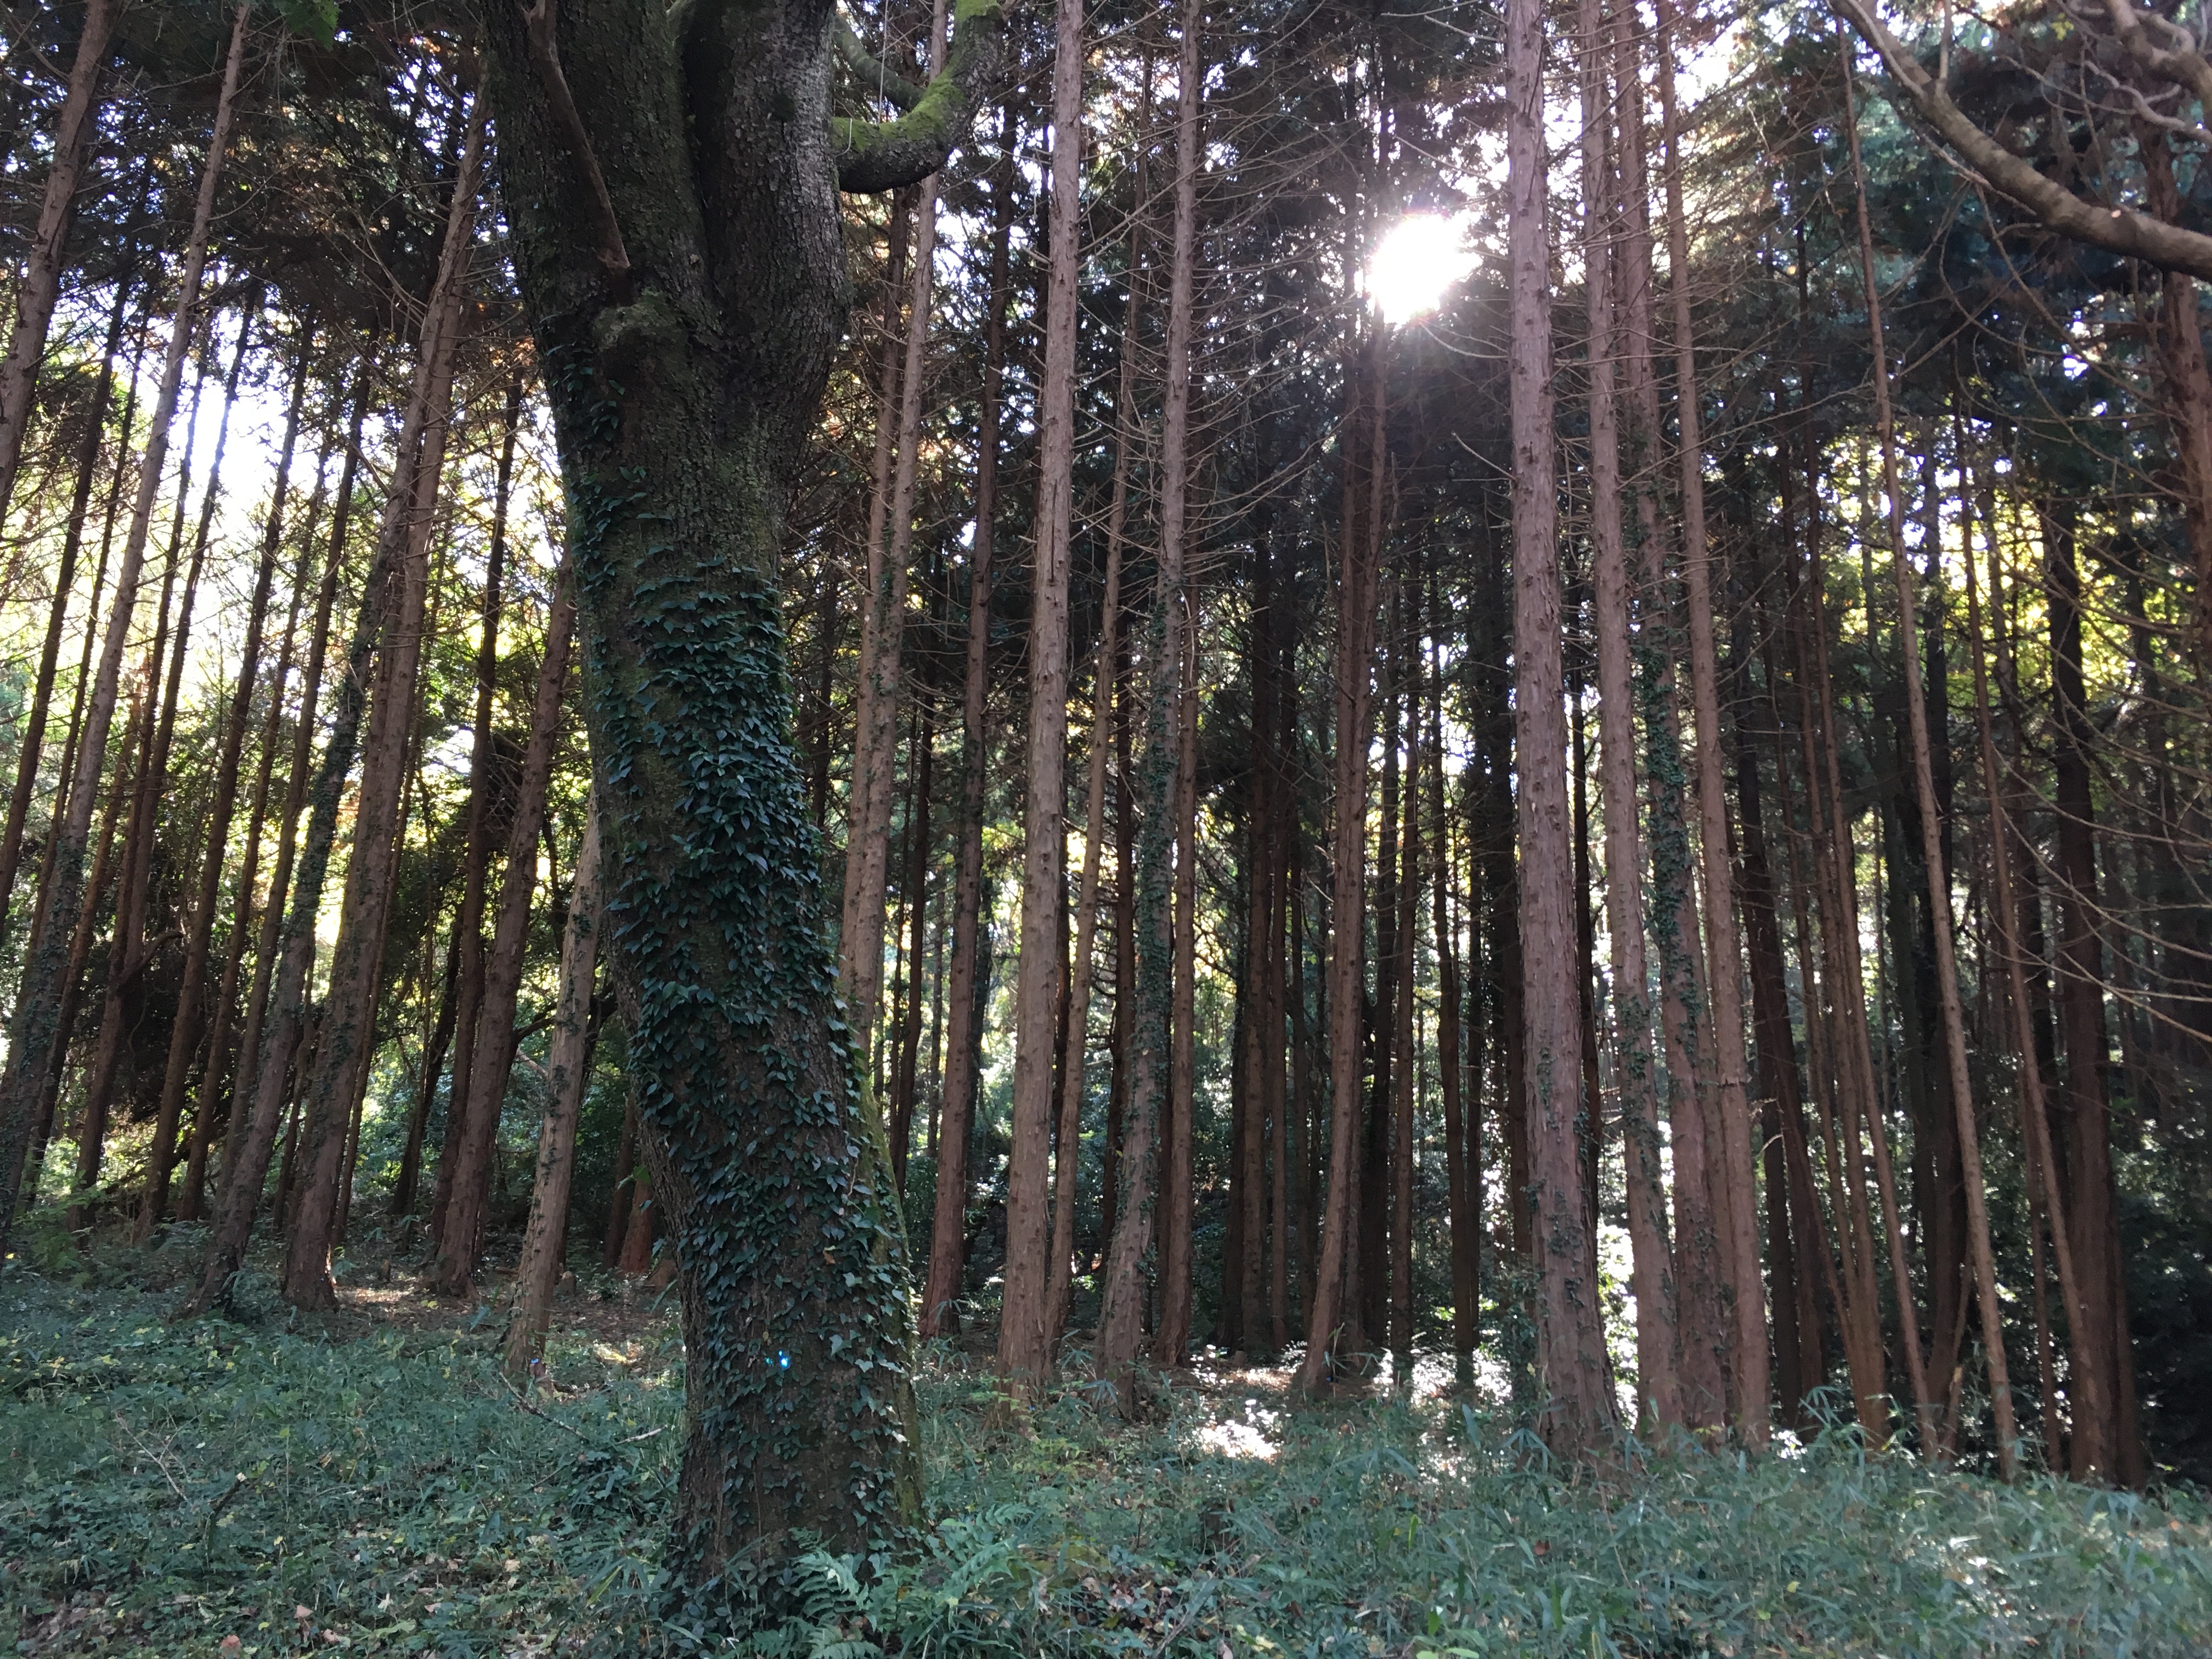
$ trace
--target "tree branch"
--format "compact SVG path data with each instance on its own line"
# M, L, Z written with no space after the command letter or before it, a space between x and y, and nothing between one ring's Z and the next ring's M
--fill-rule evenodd
M933 76L913 107L894 121L877 122L838 118L832 121L832 144L840 188L857 193L880 192L915 183L938 171L966 130L1000 60L1005 24L999 0L956 0L952 41L943 69Z
M912 112L926 97L926 91L866 50L866 46L841 9L836 18L836 39L839 52L855 75L864 84L902 110Z
M529 58L540 82L549 111L580 174L592 210L599 259L622 299L631 297L633 274L606 182L592 149L590 137L562 70L556 42L554 0L538 0L526 4L517 2L526 25Z
M2050 228L2090 246L2212 282L2212 237L2166 222L2129 208L2100 206L2078 197L2000 144L1966 116L1875 15L1867 0L1832 0L1836 10L1882 58L1890 83L1903 89L1921 117L1968 167Z

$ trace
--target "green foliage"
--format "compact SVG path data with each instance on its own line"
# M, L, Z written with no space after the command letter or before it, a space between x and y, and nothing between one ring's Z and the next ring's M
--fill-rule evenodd
M1169 1422L1126 1428L1085 1389L1060 1394L1018 1436L984 1428L988 1393L940 1358L920 1374L933 1522L904 1559L811 1556L799 1568L799 1620L742 1639L659 1619L682 1395L672 1344L623 1364L556 1339L550 1361L562 1393L522 1405L498 1378L489 1333L383 1334L348 1343L213 1320L164 1327L150 1298L65 1293L17 1268L3 1282L11 1333L0 1344L0 1441L12 1478L0 1504L0 1610L31 1655L210 1653L234 1632L246 1655L328 1650L375 1654L726 1652L850 1659L878 1655L1464 1656L1492 1654L2185 1654L2212 1642L2212 1526L2193 1494L2147 1500L2038 1480L2015 1488L1865 1453L1849 1427L1756 1465L1692 1453L1602 1483L1559 1478L1510 1413L1440 1399L1281 1413L1255 1389L1176 1394Z
M337 24L337 0L275 0L276 8L286 27L297 35L319 45L328 46L333 41Z

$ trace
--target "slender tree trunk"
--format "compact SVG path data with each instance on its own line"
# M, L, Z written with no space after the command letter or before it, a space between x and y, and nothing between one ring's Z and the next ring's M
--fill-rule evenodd
M1413 1331L1413 1248L1416 1073L1419 1069L1416 1009L1416 939L1419 913L1422 736L1419 632L1419 594L1417 575L1401 592L1410 592L1397 649L1404 699L1406 753L1395 929L1397 952L1395 1010L1389 1039L1395 1059L1390 1116L1389 1197L1391 1246L1389 1335L1395 1386L1404 1391L1412 1387Z
M200 1004L223 872L228 860L230 832L254 688L259 675L263 631L282 540L284 506L307 377L304 339L284 429L247 621L239 676L222 734L198 885L189 919L177 1017L173 1023L148 1170L147 1184L136 1226L136 1237L143 1242L166 1213L177 1130L191 1064L198 1042ZM210 502L212 507L216 480L210 476Z
M1741 984L1742 955L1736 925L1722 751L1718 666L1711 588L1711 550L1706 534L1698 385L1690 290L1690 261L1681 176L1669 0L1660 0L1656 76L1662 112L1668 258L1676 368L1676 406L1680 473L1680 517L1696 735L1695 761L1714 1057L1721 1181L1722 1243L1733 1291L1732 1376L1738 1432L1754 1450L1765 1446L1770 1429L1770 1355L1759 1260Z
M1069 1050L1060 1098L1047 1320L1047 1339L1056 1341L1066 1330L1071 1300L1081 1106L1085 1098L1087 1068L1084 1061L1090 1009L1107 784L1107 758L1110 747L1117 624L1121 604L1122 550L1119 523L1110 523L1101 633L1095 672L1089 744L1085 840L1077 898L1076 932L1067 995Z
M903 1193L918 1091L920 1046L923 1020L921 988L926 952L928 875L932 861L930 819L935 727L930 694L918 696L909 780L908 866L904 876L908 928L905 995L892 1103L891 1150L895 1181Z
M1583 1115L1595 1105L1583 1099L1565 762L1556 480L1550 382L1553 368L1543 128L1542 9L1537 0L1509 0L1505 20L1512 453L1516 792L1520 866L1519 930L1522 944L1539 1366L1549 1396L1542 1428L1555 1453L1574 1457L1597 1453L1609 1439L1613 1419L1591 1237L1583 1218L1578 1147Z
M1595 45L1604 24L1601 0L1582 0L1582 28L1589 43L1582 75L1586 218L1583 251L1589 305L1591 592L1599 699L1600 784L1604 811L1607 915L1612 975L1613 1050L1621 1119L1626 1194L1637 1310L1638 1411L1662 1426L1683 1421L1677 1363L1677 1316L1659 1139L1659 1077L1652 1037L1636 766L1634 671L1629 628L1629 583L1622 513L1616 361L1620 344L1611 258L1616 232L1607 80Z
M1167 1213L1160 1227L1163 1316L1153 1356L1160 1364L1182 1364L1188 1340L1192 1232L1196 928L1196 749L1200 692L1197 680L1198 622L1194 602L1182 649L1174 806L1178 850L1175 884L1175 954L1168 1121L1160 1137L1164 1144L1161 1197ZM1259 1288L1256 1261L1264 1232L1261 1182L1255 1158L1244 1211L1255 1270L1248 1278L1247 1346L1258 1346L1261 1328L1256 1304ZM1169 1310L1178 1311L1182 1326L1179 1345L1170 1347ZM1256 1092L1264 1087L1261 1067L1254 1067L1255 1111L1264 1111ZM1255 1130L1255 1151L1265 1136Z
M602 891L596 802L586 798L584 833L564 933L552 1042L546 1069L547 1105L541 1127L531 1208L517 1273L517 1297L503 1346L503 1366L510 1376L522 1378L543 1352L551 1296L559 1273L580 1109L590 1077L586 1056Z
M423 481L425 439L434 410L442 428L482 148L483 105L474 103L449 210L439 270L425 313L415 373L397 444L389 492L321 759L305 796L308 823L289 892L283 930L267 952L273 1015L264 1017L257 1045L242 1048L256 1060L255 1093L244 1138L235 1136L200 1284L185 1305L187 1312L204 1311L242 1261L287 1100L287 1083L295 1068L308 1075L309 993L319 915L345 781L351 769L368 699L370 664L389 624L401 624L396 580L410 562L416 517L426 540L428 514L417 493L435 485ZM309 721L303 720L294 752L295 793L306 778ZM333 534L332 570L335 574L348 525L349 497L343 489ZM357 445L349 448L346 482L349 485ZM288 826L298 810L288 802Z
M332 1306L336 1291L330 1265L349 1123L374 1057L378 996L401 826L401 795L411 739L428 587L431 532L450 428L450 391L483 143L483 106L480 98L472 106L447 221L447 244L424 322L422 353L380 532L373 582L382 581L381 634L354 811L353 841L313 1066L304 1073L301 1180L287 1248L283 1293L295 1306Z
M497 1132L515 1047L514 1030L536 871L536 844L544 814L568 676L570 639L575 616L574 602L565 592L556 595L549 617L527 748L524 756L486 979L470 1097L455 1109L464 1113L464 1127L438 1265L431 1280L442 1294L467 1296L484 1236Z
M919 1327L925 1338L951 1329L964 1274L965 1216L969 1191L969 1139L976 1091L978 935L982 927L981 833L987 780L989 629L1011 230L1013 214L1012 155L1018 131L1012 106L1006 110L994 174L994 220L976 465L976 512L969 562L969 580L961 750L961 801L957 836L947 1041L930 1253Z
M0 516L4 514L12 497L53 313L58 301L73 205L96 129L98 90L120 0L89 0L82 18L62 106L56 121L49 173L27 260L16 288L14 323L9 355L0 364ZM218 166L228 131L219 115L210 171ZM96 398L91 424L98 430L100 403ZM233 35L242 46L242 26ZM236 76L228 77L234 95Z
M1444 685L1440 660L1444 623L1437 580L1432 572L1430 585L1429 740L1434 758L1426 775L1429 815L1434 840L1430 859L1433 937L1437 962L1437 1056L1444 1132L1449 1254L1453 1300L1452 1335L1455 1382L1463 1387L1473 1382L1479 1304L1480 1217L1469 1182L1469 1116L1462 1091L1462 997L1456 931L1450 900L1453 867L1450 822L1445 810L1443 729Z
M71 781L67 811L53 830L56 854L45 935L27 971L9 1026L8 1065L0 1077L0 1245L11 1231L24 1158L46 1060L58 1036L64 970L63 939L74 934L83 902L84 857L143 568L145 544L164 465L184 358L193 333L215 201L234 116L250 14L243 0L235 11L224 74L179 286L178 304L140 477L137 498L118 576L116 596Z
M878 559L872 545L861 651L861 683L852 789L840 971L850 1020L866 1059L873 1054L880 994L904 617L907 605L934 270L938 177L933 174L920 183L915 210L915 246L899 389L896 462L890 501L889 545ZM942 58L946 0L934 0L927 56L933 74Z
M1108 1261L1096 1358L1097 1376L1112 1384L1125 1416L1139 1409L1135 1368L1143 1335L1146 1262L1155 1237L1157 1130L1161 1099L1174 1091L1175 941L1171 902L1180 733L1170 732L1185 672L1187 513L1189 471L1190 349L1196 240L1196 200L1202 93L1200 42L1203 15L1200 0L1183 0L1177 85L1177 141L1161 449L1159 533L1152 611L1145 651L1149 678L1135 903L1139 962L1127 1114L1123 1128L1121 1184Z
M459 1146L464 1103L468 1098L483 987L483 914L493 838L489 819L491 797L499 785L495 723L499 643L514 460L524 387L519 374L509 385L494 497L494 510L476 665L477 682L462 885L453 933L456 983L452 1075L445 1127L433 1188L429 1229L433 1239L441 1237ZM420 1176L419 1150L411 1165L404 1160L393 1200L395 1215L411 1210ZM426 1077L426 1101L438 1081L434 1072Z
M92 491L99 471L106 413L125 319L130 283L127 276L118 279L100 371L77 456L76 477L30 703L27 714L4 831L0 831L0 947L4 947L28 811L36 787L62 638ZM0 491L0 512L4 512L5 493ZM124 446L127 449L127 413Z
M1006 1212L1007 1252L997 1367L1004 1388L1017 1395L1031 1394L1048 1380L1051 1362L1046 1320L1049 1275L1048 1188L1057 998L1054 981L1063 884L1068 557L1072 526L1081 155L1083 145L1084 9L1080 0L1061 0L1056 9L1048 300L1045 325L1030 655L1030 706L1012 1129Z

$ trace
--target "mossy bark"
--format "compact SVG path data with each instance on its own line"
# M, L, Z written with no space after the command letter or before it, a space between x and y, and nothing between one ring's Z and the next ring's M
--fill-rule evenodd
M625 1015L644 1162L675 1254L687 1353L687 1433L677 1512L678 1581L705 1606L773 1588L805 1547L861 1550L917 1516L905 1249L881 1127L866 1106L836 991L816 842L794 748L779 577L788 484L803 455L850 302L830 100L834 9L823 0L746 7L621 1L561 9L556 40L597 165L582 166L518 9L486 14L501 167L522 290L550 397L562 468L610 887L605 946ZM989 0L962 0L948 76L987 70L998 20ZM617 275L592 234L601 176L627 259ZM883 164L905 140L869 145L871 165L844 181L872 189L915 180Z

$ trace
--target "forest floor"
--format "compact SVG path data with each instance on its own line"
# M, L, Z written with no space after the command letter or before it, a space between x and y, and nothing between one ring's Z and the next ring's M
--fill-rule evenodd
M1156 1421L1127 1426L1080 1385L1054 1396L1021 1433L987 1427L984 1334L926 1352L918 1377L932 1523L911 1556L863 1576L826 1557L810 1564L811 1618L737 1650L861 1658L871 1654L1461 1658L1476 1655L2181 1655L2212 1653L2212 1520L2200 1495L2179 1490L2142 1499L2036 1478L2013 1486L1863 1450L1854 1432L1838 1430L1757 1462L1685 1451L1601 1480L1559 1478L1504 1400L1432 1390L1291 1409L1285 1370L1216 1366L1170 1377ZM681 1430L681 1348L668 1297L589 1273L557 1303L546 1380L525 1400L499 1377L489 1310L427 1296L398 1258L357 1258L334 1316L294 1316L250 1275L222 1317L167 1322L198 1243L181 1230L157 1251L109 1247L0 1265L0 1638L25 1655L552 1654L730 1650L735 1644L665 1622L659 1556Z

